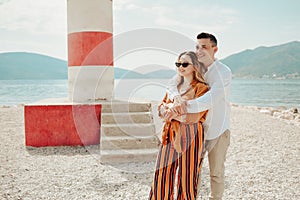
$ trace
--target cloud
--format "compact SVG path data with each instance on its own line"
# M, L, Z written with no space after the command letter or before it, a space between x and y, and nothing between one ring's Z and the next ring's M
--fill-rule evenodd
M141 28L146 25L150 26L175 30L184 32L188 31L193 32L205 29L213 32L217 32L227 30L233 25L238 22L238 12L230 8L215 4L193 3L178 3L171 1L153 1L147 4L143 1L139 0L118 0L113 3L118 9L116 10L118 19L114 21L118 25L123 24L119 22L126 18L126 21L123 22L129 25L122 28L128 29L131 23ZM140 20L143 19L143 22Z
M203 30L213 32L220 32L228 29L237 23L239 13L232 9L209 3L205 4L197 1L188 1L184 2L177 0L155 0L151 1L139 0L113 0L114 18L114 34L119 34L123 32L143 28L160 28L172 30L190 37L194 37L195 33ZM6 49L2 45L0 50L5 51L9 46L9 49L20 47L19 49L32 48L36 51L51 51L50 55L57 54L62 55L66 53L57 53L65 49L67 33L67 0L53 0L49 1L43 0L0 0L0 33L2 37L0 43L6 41Z
M200 27L208 29L212 29L214 31L218 31L225 30L229 26L237 22L237 12L231 9L219 7L214 7L202 5L201 7L195 7L192 5L184 5L186 6L163 7L153 8L155 15L154 14L156 24L162 26L176 26L179 28L185 28L194 29Z
M222 30L227 27L236 22L235 12L229 9L217 7L212 8L208 6L202 5L196 8L194 5L186 3L184 4L170 3L172 1L164 1L160 2L154 1L152 3L148 3L141 0L115 0L113 2L114 14L121 18L121 17L137 26L134 18L127 17L130 15L134 17L143 16L146 20L137 27L141 27L144 24L173 29L181 29L185 28L190 29L197 29L200 27L206 27L207 29ZM59 35L66 34L67 25L66 8L66 1L64 0L41 1L33 0L1 0L0 9L0 28L6 30L24 31L39 34ZM115 25L120 25L119 20L115 20Z
M6 0L5 2L0 4L0 28L4 30L13 31L23 31L36 34L44 34L55 35L66 34L67 25L66 20L66 1L58 0L45 1L29 0Z
M11 0L0 0L0 7L3 3L4 4L10 1Z

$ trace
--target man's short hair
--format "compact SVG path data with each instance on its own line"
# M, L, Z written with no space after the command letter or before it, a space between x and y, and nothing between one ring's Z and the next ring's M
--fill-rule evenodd
M217 40L215 36L209 33L203 32L197 35L197 39L208 39L206 38L210 39L210 40L214 46L217 46Z

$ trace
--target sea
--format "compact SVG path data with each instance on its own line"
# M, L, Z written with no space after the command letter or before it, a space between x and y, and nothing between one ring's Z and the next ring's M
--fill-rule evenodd
M300 108L300 79L239 79L233 78L232 83L230 100L232 104L262 107L278 107L283 106L289 108ZM68 80L0 80L0 105L7 105L9 106L30 103L49 98L68 98ZM114 85L114 98L116 99L132 101L161 101L166 91L167 79L116 79Z

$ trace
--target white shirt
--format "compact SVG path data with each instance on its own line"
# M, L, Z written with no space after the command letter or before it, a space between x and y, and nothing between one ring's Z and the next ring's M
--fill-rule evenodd
M230 91L232 76L231 70L227 66L220 62L221 61L216 60L208 69L204 76L205 81L207 82L210 87L209 91L202 96L198 98L191 100L187 101L187 113L195 113L207 110L209 110L207 115L206 120L203 124L205 135L206 133L206 140L211 140L216 138L223 134L226 130L230 128L229 124L230 116L230 104L229 99ZM177 95L178 95L176 79L173 78L170 82L168 89L169 97L172 98Z

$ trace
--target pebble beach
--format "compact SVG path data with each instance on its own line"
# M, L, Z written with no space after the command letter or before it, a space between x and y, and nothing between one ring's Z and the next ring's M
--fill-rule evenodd
M64 199L135 200L147 199L154 170L154 161L145 163L102 164L97 155L98 146L84 147L52 147L34 148L25 146L25 142L23 105L16 106L0 106L0 199ZM278 109L250 107L232 105L231 122L231 143L228 151L226 163L226 180L224 199L234 200L238 199L253 200L277 200L281 199L292 200L300 200L300 185L299 181L300 173L299 167L300 163L300 121L299 114L292 110L282 108ZM208 199L209 187L209 171L206 157L202 171L200 199Z

